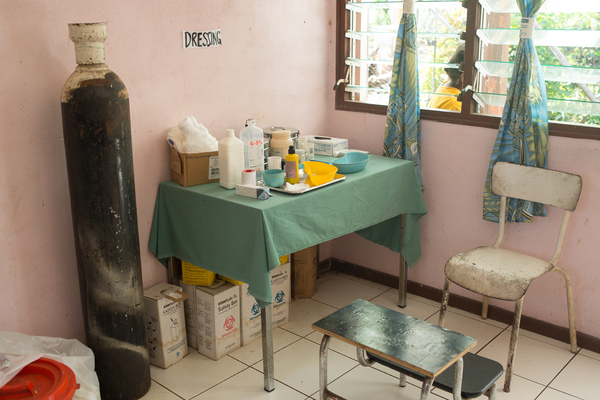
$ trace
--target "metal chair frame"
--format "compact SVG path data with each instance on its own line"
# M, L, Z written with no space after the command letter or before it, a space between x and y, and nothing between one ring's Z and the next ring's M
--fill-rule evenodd
M572 283L571 278L567 271L557 265L563 244L570 215L575 209L579 199L582 187L582 180L579 175L563 172L502 162L498 162L493 167L491 184L492 192L501 196L499 224L499 231L495 243L490 247L480 247L455 255L448 260L445 267L445 280L438 324L444 327L449 295L450 281L475 293L483 295L482 318L487 318L489 297L516 302L504 385L504 391L509 393L512 376L524 296L527 289L533 281L548 272L555 271L564 276L566 287L571 352L575 353L577 349ZM501 248L505 229L506 204L509 197L541 203L563 209L563 216L554 252L549 260L543 260ZM502 267L502 263L511 264L511 270L501 277L499 271ZM512 288L503 293L504 288L499 285L503 282L507 288L509 280ZM520 286L514 287L517 279L522 281ZM512 264L515 260L520 264L516 269ZM494 261L500 262L494 267Z

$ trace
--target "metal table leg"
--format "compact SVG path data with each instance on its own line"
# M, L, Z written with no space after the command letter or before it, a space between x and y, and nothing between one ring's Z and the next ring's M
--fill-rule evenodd
M264 391L270 392L275 389L274 382L274 372L273 349L272 324L272 306L270 305L262 309L261 316L262 342L263 360L264 382Z
M404 257L401 252L402 248L402 244L404 233L405 219L405 215L402 213L401 220L400 250L399 271L399 291L398 306L402 308L406 307L407 303L407 266Z

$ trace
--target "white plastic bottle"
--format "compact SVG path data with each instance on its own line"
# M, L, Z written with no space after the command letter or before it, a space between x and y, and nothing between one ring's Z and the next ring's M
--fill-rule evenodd
M253 169L257 171L264 171L264 145L263 147L264 135L262 129L257 127L254 119L251 118L246 120L246 127L240 131L239 136L244 145L244 169Z
M220 183L221 186L228 189L235 189L237 184L242 184L242 170L244 170L244 155L243 151L244 147L243 142L234 135L234 129L226 129L226 136L218 142L218 146Z
M294 145L293 141L291 137L291 130L279 130L272 132L272 136L270 144L270 156L280 156L283 160L288 153L289 146Z

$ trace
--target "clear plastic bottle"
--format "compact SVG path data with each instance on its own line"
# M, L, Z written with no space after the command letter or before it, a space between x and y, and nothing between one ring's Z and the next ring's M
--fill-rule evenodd
M285 181L291 184L295 184L299 183L299 158L297 154L295 154L295 149L293 145L289 145L288 153L285 158Z
M257 127L254 119L251 118L246 120L246 127L240 131L239 136L244 145L244 169L253 169L257 171L264 171L264 147L263 143L264 139L264 135L261 128Z
M220 185L225 188L230 189L235 189L237 184L242 184L242 170L244 170L244 147L243 142L234 135L234 129L227 129L225 137L218 142Z

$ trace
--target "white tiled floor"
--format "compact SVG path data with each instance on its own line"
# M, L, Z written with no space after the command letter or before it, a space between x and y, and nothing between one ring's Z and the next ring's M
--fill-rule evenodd
M397 290L336 272L328 272L319 279L317 292L312 298L292 301L290 308L290 322L273 330L276 389L270 393L263 391L262 354L260 339L233 352L219 361L214 361L203 356L193 349L183 360L167 369L151 367L152 385L149 393L141 400L213 400L240 399L301 400L318 399L318 352L321 335L311 329L312 323L359 298L435 323L440 304L409 294L407 308L397 308ZM576 355L571 353L567 344L521 330L517 352L511 393L502 392L503 377L499 378L497 400L515 399L522 400L551 400L598 399L596 378L600 375L600 354L581 349ZM409 378L406 388L399 387L396 373L384 367L366 368L358 364L354 347L334 339L330 345L328 374L331 390L349 399L363 399L398 400L419 399L420 383ZM446 327L477 338L478 342L475 352L498 361L505 366L511 327L494 321L483 321L476 315L450 309L447 318ZM429 397L433 400L452 399L450 394L434 389Z

